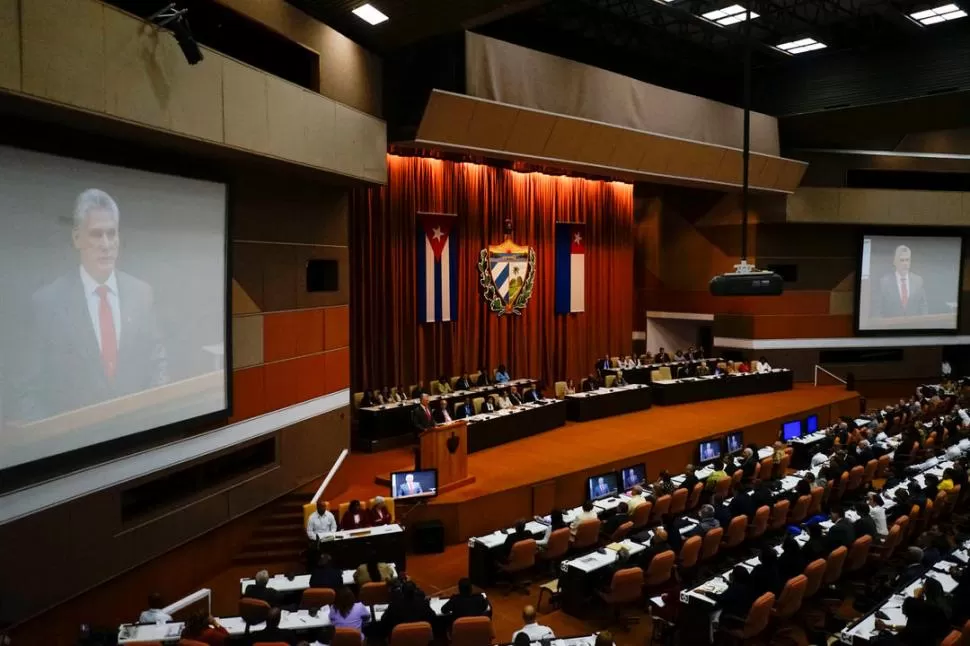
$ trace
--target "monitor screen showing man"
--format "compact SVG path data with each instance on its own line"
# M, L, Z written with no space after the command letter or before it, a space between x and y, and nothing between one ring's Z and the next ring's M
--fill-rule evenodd
M621 469L623 489L628 490L637 485L645 484L646 480L646 467L644 463L640 463Z
M225 224L227 192L222 184L103 165L0 146L0 276L0 411L0 469L1 469L227 409L225 352L226 310Z
M721 442L718 438L713 440L702 441L699 446L699 461L703 463L709 462L721 457Z
M858 331L884 331L927 330L955 331L957 327L960 289L962 237L950 237L909 235L901 236L864 235L859 270L859 290L856 315Z
M744 448L743 445L742 432L736 432L726 435L726 441L727 453L730 455L739 452Z
M589 499L594 500L611 496L618 494L617 473L611 472L591 477L587 479L587 489Z
M396 499L405 498L428 497L437 495L437 470L431 470L396 472L391 474L391 496Z

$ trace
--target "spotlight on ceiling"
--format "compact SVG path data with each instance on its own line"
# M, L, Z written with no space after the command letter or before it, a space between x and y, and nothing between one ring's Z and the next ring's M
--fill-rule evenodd
M149 22L153 23L159 28L164 28L171 31L181 49L186 60L190 65L194 65L203 60L203 54L191 31L187 16L188 9L176 9L176 3L173 2L149 17Z
M927 26L952 20L962 18L967 16L967 12L963 10L955 4L950 3L935 8L920 11L909 14L909 18L923 26Z
M728 26L739 23L744 22L747 16L746 8L738 4L734 4L718 10L710 11L700 15L701 17L722 26ZM760 15L752 10L750 16L752 20L758 18Z
M354 14L366 22L373 26L388 21L389 17L369 3L366 3L353 10Z
M818 41L810 37L800 39L779 44L775 47L789 54L795 55L826 48L826 44Z

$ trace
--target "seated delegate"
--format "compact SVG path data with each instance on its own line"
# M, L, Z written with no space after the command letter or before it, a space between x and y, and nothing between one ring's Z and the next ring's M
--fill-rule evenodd
M368 514L362 509L361 502L355 499L350 501L348 508L341 519L340 526L341 530L354 530L364 528L370 526L370 519Z
M257 572L254 578L254 582L246 587L242 594L243 598L257 599L264 601L272 607L277 608L282 604L282 595L277 591L268 587L269 577L268 571L264 569Z
M375 527L392 524L392 518L390 513L386 506L384 498L381 496L374 497L374 503L369 510L369 525Z
M326 509L326 502L320 499L317 503L317 509L309 517L306 530L309 540L314 541L320 540L325 536L333 533L337 531L337 523L333 513Z
M495 382L498 384L510 382L511 378L504 364L500 364L496 372L495 377Z
M457 594L451 596L442 608L442 614L447 616L453 620L462 617L487 616L489 609L489 603L482 593L474 593L470 579L464 577L459 580Z

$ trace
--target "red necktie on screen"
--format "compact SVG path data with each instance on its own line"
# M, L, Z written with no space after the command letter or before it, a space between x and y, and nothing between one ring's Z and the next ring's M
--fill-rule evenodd
M101 343L101 356L105 375L109 380L114 378L117 364L117 344L116 331L111 308L107 298L108 288L104 285L100 285L96 290L99 300L99 324Z
M907 277L902 276L900 277L901 303L904 310L907 307L908 297Z

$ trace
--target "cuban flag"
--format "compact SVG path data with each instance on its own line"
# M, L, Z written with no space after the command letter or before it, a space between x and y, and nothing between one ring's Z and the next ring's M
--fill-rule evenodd
M417 306L419 322L455 321L457 317L458 291L458 243L455 230L456 216L437 214L418 214L416 254L417 258Z
M575 312L583 312L585 307L585 228L584 224L566 223L556 223L556 246L555 271L556 275L555 310L557 314L567 314Z

